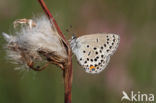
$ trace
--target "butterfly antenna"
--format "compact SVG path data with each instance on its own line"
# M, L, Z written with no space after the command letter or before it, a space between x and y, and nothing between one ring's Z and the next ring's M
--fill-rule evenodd
M75 34L73 32L72 37L72 39L76 39L77 38Z
M72 25L68 25L70 26L66 29L66 33L67 32L73 35L74 34L75 36L75 34L72 29L73 28Z
M72 25L70 25L70 29L73 37L74 36L76 38L75 32L74 34L72 27L73 29Z

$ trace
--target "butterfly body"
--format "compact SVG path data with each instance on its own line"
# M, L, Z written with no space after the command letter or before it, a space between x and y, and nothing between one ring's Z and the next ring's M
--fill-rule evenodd
M86 72L91 73L98 73L105 69L105 68L109 62L110 58L110 57L116 50L118 46L120 40L119 36L115 34L111 34L97 33L98 34L93 34L81 36L77 38L73 37L70 44L73 52L75 54L80 65L84 68Z

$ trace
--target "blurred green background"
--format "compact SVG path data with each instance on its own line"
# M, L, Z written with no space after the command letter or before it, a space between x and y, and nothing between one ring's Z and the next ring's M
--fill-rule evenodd
M93 75L85 73L81 67L77 63L75 57L73 59L73 69L74 74L73 78L72 99L73 103L121 103L122 92L123 90L129 93L133 91L137 93L139 91L142 93L152 93L156 95L156 35L156 0L45 0L48 7L53 14L57 22L68 39L72 36L72 33L67 33L66 30L71 25L73 26L72 30L77 36L92 33L102 32L111 33L115 33L119 34L121 38L121 42L117 51L112 57L110 62L108 66L104 71L97 75ZM62 73L60 69L53 65L50 66L45 70L41 72L28 71L17 71L13 69L19 66L12 64L6 59L6 55L4 47L5 45L5 41L0 35L0 103L64 103L64 86L62 77ZM36 15L40 14L44 14L37 0L0 0L0 33L4 32L9 33L12 31L12 22L17 19L24 18L30 18Z

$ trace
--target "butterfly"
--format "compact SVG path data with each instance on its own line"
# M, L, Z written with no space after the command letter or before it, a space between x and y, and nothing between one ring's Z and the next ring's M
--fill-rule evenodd
M93 34L85 35L78 37L72 36L72 39L70 43L72 51L76 56L79 63L84 69L87 73L93 73L91 74L99 73L103 70L105 69L108 64L110 60L111 55L113 55L115 51L116 51L120 41L120 39L119 35L115 34L97 33L98 34Z

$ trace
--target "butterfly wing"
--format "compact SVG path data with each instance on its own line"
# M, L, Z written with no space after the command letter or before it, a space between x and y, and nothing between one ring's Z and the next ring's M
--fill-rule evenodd
M74 42L72 41L74 45L71 45L73 52L76 55L77 59L78 60L80 65L84 68L86 72L91 73L98 73L105 69L105 68L109 62L110 58L110 57L116 50L118 46L120 37L118 35L114 34L104 34L101 33L97 34L93 34L81 36L74 41Z

